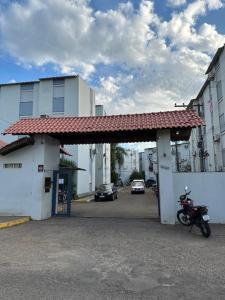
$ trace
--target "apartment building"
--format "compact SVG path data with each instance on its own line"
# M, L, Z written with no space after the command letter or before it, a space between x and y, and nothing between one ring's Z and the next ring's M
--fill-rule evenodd
M175 172L190 172L191 170L191 160L190 147L190 143L188 142L184 142L180 143L175 143L171 145L172 161L172 171Z
M128 182L129 180L130 175L135 171L139 171L139 154L137 150L127 149L126 150L127 155L124 156L124 161L122 165L118 165L118 162L116 165L116 171L119 175L119 177L123 182L124 183Z
M171 144L172 164L172 171L175 172L187 172L191 171L191 164L190 143L188 142L178 142L180 143L175 143ZM142 169L145 173L145 178L146 180L151 179L151 178L156 179L156 175L158 172L157 147L152 147L154 148L148 148L144 149L144 152L139 153L139 158L141 162Z
M96 162L95 179L95 183L96 187L100 187L98 186L102 184L107 184L111 182L111 157L110 152L111 154L110 148L110 144L96 144ZM102 116L106 115L103 105L96 105L96 116Z
M148 148L144 149L144 155L143 162L144 164L145 180L152 179L152 178L155 179L154 165L156 162L157 152L157 148L155 147L151 148Z
M56 77L42 78L36 81L4 84L0 84L0 128L1 132L11 124L21 118L39 117L43 115L54 117L95 116L95 92L78 76L65 76L63 77ZM86 194L95 190L95 145L69 145L65 147L71 155L70 159L75 161L78 166L87 171L78 171L76 175L75 181L77 193L79 195ZM10 142L18 137L12 136L5 136L1 138L6 142Z
M187 108L196 110L201 117L205 120L205 126L200 127L193 130L190 141L191 145L191 163L193 172L216 171L225 171L225 50L225 46L218 49L209 66L206 72L207 78L196 98L191 100Z

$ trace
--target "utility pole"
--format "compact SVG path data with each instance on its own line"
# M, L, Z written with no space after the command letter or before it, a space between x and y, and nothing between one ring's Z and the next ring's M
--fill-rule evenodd
M201 172L203 172L205 171L204 156L204 144L202 131L202 127L200 125L198 128L199 137L198 146L200 149L200 168ZM201 112L200 108L204 106L201 104L192 104L192 107L197 107L198 115L201 116ZM181 107L186 108L189 106L182 103L181 105L177 105L175 102L175 107Z

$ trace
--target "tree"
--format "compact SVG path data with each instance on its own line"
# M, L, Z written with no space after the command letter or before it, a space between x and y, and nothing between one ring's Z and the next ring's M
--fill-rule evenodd
M111 144L111 181L115 183L115 185L118 179L118 173L116 173L115 166L116 168L116 163L118 163L119 167L123 164L124 160L124 156L128 154L127 153L125 149L117 144Z
M75 162L71 160L63 158L60 158L60 161L59 165L62 169L64 167L71 168L77 168L77 166Z
M145 175L144 171L139 172L137 171L133 171L133 173L131 174L129 179L130 181L131 182L136 179L144 179L145 181Z

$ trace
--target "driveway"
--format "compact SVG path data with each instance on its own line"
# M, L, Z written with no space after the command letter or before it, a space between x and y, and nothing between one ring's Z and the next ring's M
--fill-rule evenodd
M152 189L147 189L145 194L130 194L131 187L125 187L120 190L118 194L118 198L114 201L93 202L85 203L74 203L72 206L72 215L78 217L99 217L123 218L158 218L158 202L156 197Z
M81 218L77 217L67 218L58 217L49 220L38 222L33 221L23 225L0 231L0 299L8 300L31 299L89 299L93 300L120 299L155 299L160 300L173 299L224 299L225 291L225 265L224 261L225 245L225 226L219 225L212 226L212 238L204 239L196 228L192 233L188 233L188 229L179 225L174 226L162 225L155 219L127 218Z

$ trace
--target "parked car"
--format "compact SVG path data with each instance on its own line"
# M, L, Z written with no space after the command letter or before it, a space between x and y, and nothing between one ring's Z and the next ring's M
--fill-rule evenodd
M147 188L152 187L154 183L155 184L156 184L156 180L153 178L149 178L148 181L147 179L145 183L146 187Z
M109 200L113 201L118 198L118 192L116 186L112 183L108 184L104 184L100 185L95 194L95 201Z
M145 184L144 180L140 179L136 180L133 180L131 184L131 194L136 193L145 193Z

